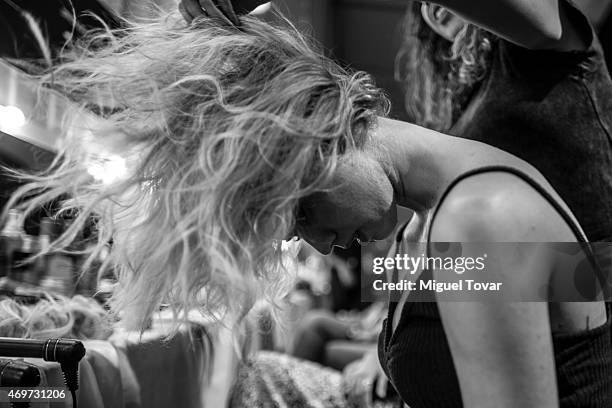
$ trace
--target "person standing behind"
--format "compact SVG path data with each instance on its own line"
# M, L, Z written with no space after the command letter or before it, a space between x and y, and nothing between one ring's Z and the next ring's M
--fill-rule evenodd
M397 58L396 71L403 84L409 120L426 127L489 144L516 155L538 168L568 204L583 227L590 241L604 241L612 239L612 155L612 83L605 64L602 48L586 17L567 0L541 2L510 0L495 3L447 0L426 5L415 1L410 5L405 20L404 44Z

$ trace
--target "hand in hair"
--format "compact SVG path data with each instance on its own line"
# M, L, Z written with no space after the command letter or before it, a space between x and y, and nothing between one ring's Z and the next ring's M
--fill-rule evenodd
M255 0L182 0L179 5L179 9L184 18L189 22L201 15L220 19L228 24L238 26L240 25L239 15L248 14L260 5L267 3L269 1Z

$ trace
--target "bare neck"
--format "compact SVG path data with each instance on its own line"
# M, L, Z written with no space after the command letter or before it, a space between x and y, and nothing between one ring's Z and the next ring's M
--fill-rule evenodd
M450 182L464 172L483 166L494 165L506 165L522 169L531 174L538 173L531 166L512 155L488 145L465 139L446 135L418 126L404 122L380 118L378 127L373 134L372 143L380 153L381 162L393 185L398 204L418 211L425 211L434 207Z

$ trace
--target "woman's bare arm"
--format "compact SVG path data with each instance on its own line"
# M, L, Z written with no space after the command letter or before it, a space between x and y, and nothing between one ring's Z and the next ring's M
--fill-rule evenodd
M471 22L493 32L501 37L524 47L532 49L553 49L561 51L579 50L589 46L582 37L578 27L567 18L567 4L563 0L436 0L432 2L445 7Z
M458 376L464 407L558 407L558 398L549 308L546 302L527 302L485 301L479 302L439 302L440 314ZM475 257L487 254L486 271L497 274L506 282L513 281L526 298L536 298L540 288L546 287L553 270L551 259L539 251L522 251L520 245L516 245L516 250L511 250L513 243L547 241L552 236L559 240L574 240L572 232L555 213L549 203L529 185L512 175L489 173L467 179L455 187L441 207L432 229L432 241L465 242L477 242L478 246L464 245L462 255ZM434 272L434 278L442 279L439 273Z
M526 407L554 408L558 406L554 358L547 307L546 303L526 303L466 302L446 303L440 302L439 308L458 376L464 407L485 408L493 406L501 408Z

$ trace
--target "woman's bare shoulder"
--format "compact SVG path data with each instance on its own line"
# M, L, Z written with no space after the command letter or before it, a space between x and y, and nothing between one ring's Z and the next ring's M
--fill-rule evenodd
M489 172L471 176L459 182L447 195L439 207L431 229L431 241L460 242L527 242L550 241L574 241L575 237L566 222L545 196L525 180L511 173L501 171L499 172Z

